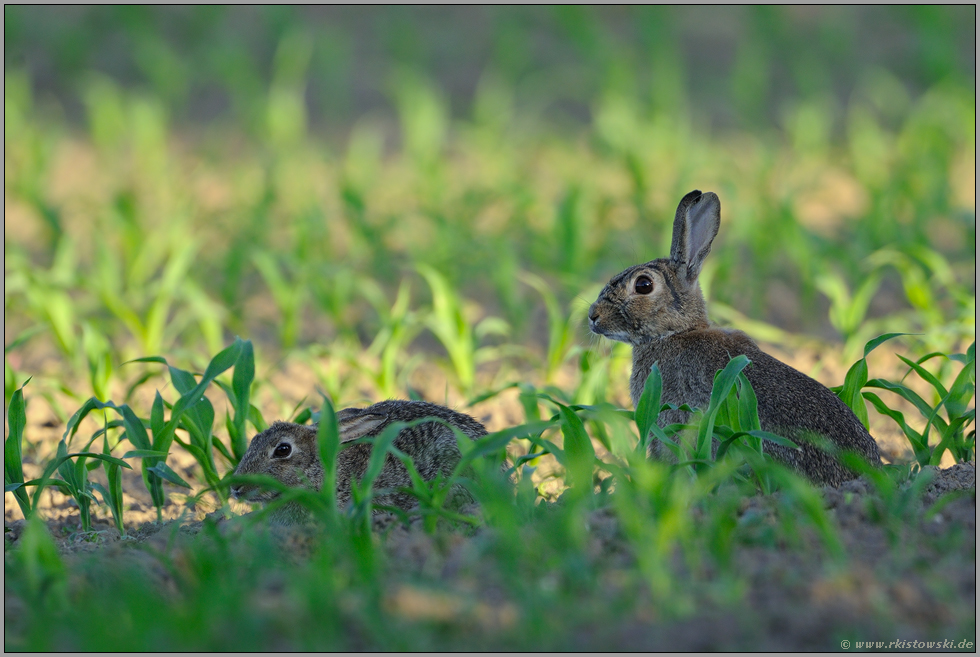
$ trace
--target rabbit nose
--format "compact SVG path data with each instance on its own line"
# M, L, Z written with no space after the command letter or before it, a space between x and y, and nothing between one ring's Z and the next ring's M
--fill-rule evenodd
M231 486L230 490L231 496L236 499L239 499L242 491L241 485Z

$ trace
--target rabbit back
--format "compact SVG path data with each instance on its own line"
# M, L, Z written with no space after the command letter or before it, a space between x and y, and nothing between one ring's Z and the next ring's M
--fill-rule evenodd
M715 374L735 356L746 355L752 362L743 370L757 396L761 429L792 439L801 447L799 451L764 441L763 445L766 452L817 482L838 485L855 476L832 456L814 444L814 436L828 440L835 450L853 451L873 464L880 464L880 453L877 443L847 405L825 386L761 350L753 340L740 331L717 328L706 328L669 336L653 341L634 351L634 362L630 385L634 405L638 400L652 365L657 362L663 379L662 402L705 408L709 402ZM669 409L660 415L660 426L688 421L690 412ZM654 456L663 457L666 450L658 444L653 447Z
M393 442L393 446L408 455L422 478L429 482L441 473L446 476L452 473L461 458L455 434L451 428L439 422L430 421L403 428ZM387 400L363 409L346 409L337 415L342 422L356 415L375 417L379 419L364 436L378 436L393 422L410 422L431 416L448 423L474 440L487 434L486 428L472 417L440 405L422 401ZM345 506L350 500L351 475L360 479L366 471L372 449L371 444L355 444L342 451L338 457L337 474L338 503ZM403 463L389 453L385 458L382 469L373 486L381 490L412 486L411 478ZM417 505L417 499L405 493L394 492L376 497L377 504L408 509ZM469 501L469 495L462 486L454 486L452 503Z

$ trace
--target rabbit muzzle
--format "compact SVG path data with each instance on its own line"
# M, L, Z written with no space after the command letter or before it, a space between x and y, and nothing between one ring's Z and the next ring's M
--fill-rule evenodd
M243 502L266 502L270 501L279 495L278 491L264 490L257 486L246 484L238 484L230 488L230 494L233 499Z
M602 336L615 341L630 343L632 340L627 332L619 330L615 330L603 323L603 319L596 307L594 303L589 312L589 328L592 333Z

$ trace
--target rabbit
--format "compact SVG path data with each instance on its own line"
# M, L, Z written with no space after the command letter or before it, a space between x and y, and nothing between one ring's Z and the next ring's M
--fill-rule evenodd
M710 326L698 276L720 226L720 202L717 194L695 190L682 197L674 219L670 256L631 267L611 279L588 310L590 332L630 344L633 348L630 393L635 408L653 364L658 363L662 376L662 402L705 408L709 402L715 374L737 355L744 354L752 361L743 371L757 394L761 429L789 438L802 447L799 451L764 440L763 450L819 484L838 485L857 476L814 443L824 443L825 449L854 451L873 465L881 465L879 446L850 408L825 386L766 353L744 332ZM691 412L667 409L657 418L660 426L687 422ZM649 456L662 459L673 457L663 445L654 440Z
M278 421L255 436L235 471L235 475L266 474L289 486L296 487L306 485L318 491L323 486L324 472L317 443L317 426ZM346 443L362 437L379 435L390 423L433 417L443 420L475 440L487 434L486 428L474 418L442 406L422 401L387 400L365 408L346 408L337 413L340 443ZM439 473L450 474L461 459L455 435L449 427L437 422L425 422L402 429L394 441L394 446L411 457L421 477L428 482ZM364 443L350 446L338 453L336 470L337 503L343 509L351 500L351 477L360 478L365 473L374 445ZM412 486L409 474L402 462L389 453L374 484L378 490ZM231 488L232 498L253 501L270 501L278 497L278 492L240 483ZM301 505L292 502L272 514L271 523L281 525L302 522L309 515ZM405 493L393 492L375 498L377 504L409 509L417 505L417 499ZM461 504L472 500L464 488L455 485L451 504Z

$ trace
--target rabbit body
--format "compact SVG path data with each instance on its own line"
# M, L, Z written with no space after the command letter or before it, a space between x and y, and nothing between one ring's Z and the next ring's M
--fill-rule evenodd
M817 482L836 486L856 476L814 443L826 439L835 450L852 450L876 466L881 463L878 445L849 407L825 386L762 351L744 332L710 326L703 297L697 278L720 224L720 203L716 194L693 191L682 199L675 217L670 258L663 258L629 268L612 279L589 310L591 332L633 345L633 365L629 388L634 406L638 402L653 363L657 363L663 379L662 402L703 408L708 405L716 371L725 367L732 357L744 354L752 361L743 371L756 392L761 429L792 439L802 450L794 450L764 440L763 450ZM660 427L689 421L690 411L670 410L662 412L657 420ZM671 458L669 450L655 441L651 446L651 457Z
M277 421L254 438L234 474L266 474L291 487L308 486L319 492L324 482L324 469L319 456L316 426ZM474 440L487 434L485 427L472 417L435 404L421 401L387 400L363 409L351 408L340 410L337 415L341 443L379 434L392 422L409 422L428 417L438 418L450 424ZM430 481L440 473L448 476L462 458L452 429L438 422L424 422L401 430L393 442L395 447L409 456L423 479ZM336 492L338 505L343 508L350 502L352 478L360 479L366 471L373 447L367 443L351 445L338 453L336 469ZM389 453L374 484L375 490L412 486L408 472L402 462ZM232 486L232 497L254 501L272 501L279 493L250 485ZM291 502L272 514L274 524L289 524L306 520L307 512L301 505ZM376 497L376 504L409 509L417 505L417 498L401 492L392 492ZM454 486L453 504L469 501L469 494L460 486Z

